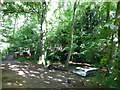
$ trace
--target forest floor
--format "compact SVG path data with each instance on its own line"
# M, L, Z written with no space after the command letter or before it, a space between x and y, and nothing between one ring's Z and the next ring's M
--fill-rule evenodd
M89 79L91 77L84 77L65 71L50 70L46 68L45 68L41 65L36 64L38 63L28 62L21 62L10 59L8 59L2 62L2 88L90 88L92 84L91 83Z

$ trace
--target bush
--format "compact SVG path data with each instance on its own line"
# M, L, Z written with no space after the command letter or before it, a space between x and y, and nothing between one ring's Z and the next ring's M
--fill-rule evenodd
M5 48L1 51L1 59L0 60L5 60L7 57L7 50L9 49Z
M17 61L24 62L37 62L34 60L29 60L28 58L22 57L16 58Z
M93 79L94 84L93 87L102 88L119 88L119 84L120 84L118 79L119 79L118 75L118 71L114 69L113 71L112 69L112 73L110 73L108 77L105 77L104 73L99 72L95 74L97 75L96 76L94 80Z

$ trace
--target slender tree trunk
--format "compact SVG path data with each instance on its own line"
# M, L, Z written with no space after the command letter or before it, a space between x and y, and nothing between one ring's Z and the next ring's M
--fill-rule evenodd
M118 27L118 56L117 54L118 57L118 61L119 59L118 63L120 66L120 0L117 5L116 18L116 23Z
M109 11L110 5L111 2L104 2L107 3L107 13L106 20L106 24L108 22L109 18L110 14L109 16L110 9Z
M16 24L17 18L17 14L15 14L15 22L13 32L13 36L14 38L16 28Z
M40 25L39 30L40 28L40 35L38 47L40 50L38 52L40 53L39 57L38 64L42 64L41 58L42 54L42 43L41 45L42 41L42 37L41 39L42 35L41 31L42 33L42 28L41 23L42 25L41 18L41 6L42 8L41 2L39 6L38 4L39 7L38 12L37 16L38 14L38 22Z
M69 63L73 49L73 45L74 33L74 26L76 15L76 10L77 6L76 8L77 4L77 0L76 0L74 4L74 9L72 10L74 10L73 14L73 18L71 24L71 31L70 36L71 38L69 50L67 58L65 65L66 69L68 69Z
M2 7L2 3L0 1L0 7Z
M117 57L118 55L118 60L120 60L120 0L117 4L117 8L116 12L115 21L114 25L118 26L118 30L116 30L116 27L115 29L112 33L111 39L111 43L110 54L110 60L109 64L111 64L111 67L110 65L109 68L109 73L111 72L111 68L112 66L112 69L116 67L115 64L115 63L119 64L120 63L115 61L116 55L116 43L115 45L113 39L114 41L114 36L116 33L116 31L118 31L118 53ZM118 65L117 64L117 66L118 66Z
M5 0L0 0L0 7L2 7L2 5L4 1Z
M40 26L41 26L40 28L42 29L40 29L40 32L42 32L40 33L40 50L42 50L40 51L40 57L39 58L38 64L42 64L43 63L43 65L45 65L45 55L44 52L45 52L44 43L45 43L45 39L44 39L45 38L45 33L46 33L46 27L45 28L46 2L45 1L42 1L42 7L41 8L42 8L42 12L41 13L39 12L40 13L39 16L41 16L41 18L40 18ZM42 13L42 14L41 14Z
M0 25L1 27L2 16L2 12L0 12ZM0 0L0 9L2 7L3 1Z
M46 24L45 19L42 26L42 44L41 42L42 46L42 56L41 57L43 65L46 65L45 59L46 57L46 51L45 47L46 39Z
M45 67L46 65L46 60L45 62L46 55L46 51L45 47L46 41L46 18L47 8L48 6L45 0L43 0L42 3L42 12L41 17L41 21L40 25L41 23L41 28L40 33L41 31L40 40L40 47L41 53L39 59L38 64L42 64L42 62Z
M111 53L112 50L112 46L114 45L111 45L110 52L108 52L109 59L107 65L106 64L107 68L107 77L109 75L110 67L110 62L112 59L112 51ZM106 18L106 22L107 24L110 18L109 15L110 17L109 13L110 9L109 11L110 3L112 2L104 2L107 4L107 8L106 12L107 14ZM113 44L113 33L112 35L111 44ZM105 29L110 29L110 27L109 27Z

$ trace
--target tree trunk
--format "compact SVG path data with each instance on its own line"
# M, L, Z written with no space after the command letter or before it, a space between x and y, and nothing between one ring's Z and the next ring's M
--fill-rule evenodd
M108 64L110 64L109 68L108 66L109 70L108 68L109 72L108 70L109 74L111 71L111 69L113 69L119 66L119 65L116 66L115 63L118 64L119 64L119 62L116 62L115 57L116 59L116 46L117 46L114 42L113 39L114 41L114 36L116 33L116 31L118 31L118 55L117 56L119 61L120 59L120 0L117 4L117 8L116 12L115 21L114 25L116 25L118 29L119 30L116 30L116 27L115 29L112 33L111 38L111 42L110 55L110 59L109 57L110 60Z
M73 18L71 24L71 28L70 39L71 37L70 45L67 58L65 65L66 69L68 69L69 63L73 49L73 45L74 33L74 23L76 16L76 12L77 0L76 0L74 4L74 9L72 10L74 10L73 14Z
M109 59L107 65L106 64L107 70L107 77L109 75L110 69L110 61L112 61L112 54L111 50L112 52L113 40L113 35L112 33L111 44L112 44L110 50L110 52L108 52ZM112 2L106 2L104 3L108 6L106 6L107 8L106 13L107 13L106 18L106 22L107 24L110 18L110 14L109 16L110 9L109 11L110 3ZM110 29L110 27L105 28L108 29Z
M16 37L14 36L15 34L16 26L17 18L17 14L15 14L15 20L13 32L13 37Z
M42 2L42 14L41 15L39 14L41 16L41 20L39 21L41 21L40 26L41 24L41 28L40 33L41 31L40 35L41 33L40 38L40 49L41 51L39 59L38 64L44 64L42 65L46 66L46 60L45 62L46 54L45 44L46 42L46 17L47 9L48 5L47 5L45 0L43 1ZM40 12L39 11L39 13L40 13Z
M0 7L2 7L2 5L4 1L5 0L0 0Z
M118 31L117 29L118 33L118 56L117 54L118 58L119 61L118 62L119 65L120 59L120 0L117 5L116 18L116 23L118 27Z
M46 51L45 47L46 39L46 24L45 19L42 26L42 56L41 57L43 65L46 65L45 59L46 57Z

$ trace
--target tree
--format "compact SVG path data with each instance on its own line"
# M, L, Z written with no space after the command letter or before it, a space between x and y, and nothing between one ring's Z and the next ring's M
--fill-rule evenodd
M68 69L68 67L71 56L73 50L73 46L74 32L74 27L76 15L76 8L77 10L78 1L76 0L74 4L73 11L73 16L71 24L70 38L70 43L69 50L67 58L65 65L66 69Z
M117 32L118 30L118 56L117 54L118 58L118 65L119 63L118 67L120 65L119 60L120 62L120 0L117 5L116 16L116 23L118 28ZM116 61L116 63L117 63L117 62Z
M39 10L39 13L38 13L41 20L40 21L41 28L40 33L41 31L40 40L41 45L40 46L41 50L41 54L39 58L38 64L39 64L43 63L44 67L46 64L46 60L45 62L46 55L46 51L45 47L46 41L46 18L47 8L48 6L46 1L44 0L42 2L42 15Z

